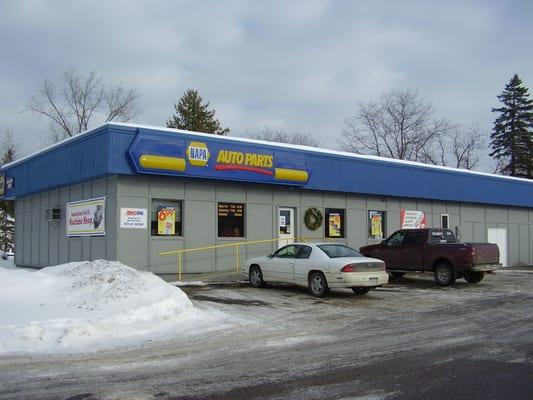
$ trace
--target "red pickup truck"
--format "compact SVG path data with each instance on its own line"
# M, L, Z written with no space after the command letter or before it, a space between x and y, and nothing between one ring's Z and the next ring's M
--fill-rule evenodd
M365 256L377 258L385 261L387 270L394 278L401 277L407 272L433 272L436 283L442 286L447 286L454 283L457 278L463 278L470 283L477 283L481 281L486 273L493 273L499 267L499 250L497 244L481 243L459 243L451 230L447 229L404 229L395 232L380 244L364 246L360 248L360 252Z

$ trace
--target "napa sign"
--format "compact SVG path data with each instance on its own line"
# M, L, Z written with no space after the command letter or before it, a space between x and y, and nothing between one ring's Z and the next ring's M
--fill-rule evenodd
M282 184L291 184L306 185L309 179L310 173L305 156L298 153L263 145L216 137L212 139L202 136L200 141L195 135L189 135L185 133L153 131L140 128L137 136L128 150L130 158L136 172L143 174L171 175L260 182L274 182Z

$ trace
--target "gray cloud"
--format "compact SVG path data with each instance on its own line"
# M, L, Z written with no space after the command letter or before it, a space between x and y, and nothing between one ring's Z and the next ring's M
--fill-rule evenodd
M370 100L389 90L413 88L434 105L437 115L466 124L476 120L489 131L493 118L489 108L497 105L496 96L516 71L528 85L533 85L533 59L529 44L533 29L529 22L533 9L528 1L480 2L375 1L371 2L313 1L276 2L216 1L193 2L179 1L13 1L0 2L0 52L2 59L0 66L0 132L11 126L26 152L37 150L47 132L47 123L22 110L44 78L57 79L65 68L75 67L81 72L97 71L110 84L121 84L139 91L141 113L134 122L163 125L172 112L172 107L186 88L195 88L217 111L217 117L237 135L266 126L307 133L332 147L345 119L355 113L358 102Z

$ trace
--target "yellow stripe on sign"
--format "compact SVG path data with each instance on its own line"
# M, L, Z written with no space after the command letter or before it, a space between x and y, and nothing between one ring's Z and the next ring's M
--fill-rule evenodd
M142 155L139 160L140 164L143 168L150 169L155 169L173 171L179 171L183 172L186 168L186 162L184 158L163 156L151 155Z
M280 168L275 168L275 180L283 180L301 182L308 182L308 173L303 170L288 169Z

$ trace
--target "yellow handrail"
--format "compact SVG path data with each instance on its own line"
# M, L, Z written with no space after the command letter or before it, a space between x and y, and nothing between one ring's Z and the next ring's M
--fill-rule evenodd
M235 272L239 272L239 254L240 246L245 245L276 242L281 241L287 241L287 245L291 241L296 241L303 242L307 240L313 240L317 241L332 240L329 238L311 238L299 237L297 238L283 238L269 239L250 241L246 241L217 245L206 246L187 249L181 249L170 251L160 252L159 255L162 256L177 254L178 258L178 280L180 280L181 282L183 266L183 254L188 252L203 251L229 247L235 247L235 256L236 268Z

